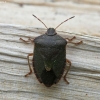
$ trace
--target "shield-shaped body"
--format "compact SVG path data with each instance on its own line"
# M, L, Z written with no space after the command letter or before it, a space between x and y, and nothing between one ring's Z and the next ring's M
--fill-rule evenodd
M42 35L34 39L34 48L33 65L34 71L36 75L36 76L40 82L44 84L45 86L49 87L54 84L55 84L59 81L63 74L66 63L66 47L67 41L63 38L60 36L56 34L52 36L53 35L49 35L45 34L43 35Z

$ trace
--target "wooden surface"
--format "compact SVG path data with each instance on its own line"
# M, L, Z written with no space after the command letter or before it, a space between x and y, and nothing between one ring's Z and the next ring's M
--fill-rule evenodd
M90 0L65 0L67 1L61 0L47 0L47 3L43 0L34 0L34 2L31 0L26 0L22 1L18 0L5 0L7 1L0 0L0 100L99 100L100 98L100 4L99 0L94 0L96 1ZM57 33L63 37L70 37L75 36L77 37L76 41L83 40L83 44L78 46L75 46L71 44L68 44L66 57L72 62L72 66L68 74L67 78L70 83L69 85L66 84L62 78L59 82L59 83L49 88L47 88L42 84L39 83L34 74L34 73L27 78L23 77L29 70L27 62L27 55L28 53L32 53L33 51L34 46L31 44L25 44L18 39L21 37L27 40L28 37L33 37L33 38L42 34L47 30L43 29L40 29L45 27L36 19L31 15L34 14L38 17L49 27L55 27L60 23L66 19L74 15L76 17L60 26L57 30L62 30ZM64 31L68 31L67 33ZM61 31L63 30L64 32ZM31 57L30 60L31 62Z
M34 73L26 79L24 76L29 70L27 62L27 54L33 52L33 45L31 44L25 44L18 39L21 37L27 40L27 37L33 37L33 38L45 32L45 30L41 29L37 29L32 27L28 28L29 27L15 26L5 25L1 24L0 27L0 77L0 98L4 100L31 100L61 100L65 99L72 100L72 99L77 100L99 100L100 96L100 38L95 38L91 36L85 35L80 35L72 33L68 34L70 33L59 32L57 33L64 37L68 37L77 36L77 41L82 40L83 40L83 44L79 46L70 45L70 43L67 47L67 58L71 60L72 64L72 66L67 78L70 83L71 84L67 85L62 78L59 83L49 88L45 87L44 85L39 83L34 74Z
M38 2L37 4L33 3L30 4L32 5L28 5L28 4L24 2L26 1L22 2L21 3L22 5L16 0L15 1L11 0L12 2L10 3L10 0L9 1L9 2L1 2L0 5L0 23L5 23L17 25L21 25L33 27L44 28L44 26L36 19L31 15L34 14L38 17L49 27L55 27L60 23L66 19L72 16L75 16L75 18L65 23L58 28L58 30L68 31L71 32L83 34L87 34L95 36L99 36L100 37L100 17L100 5L92 4L85 4L87 3L81 4L83 3L78 4L73 2L53 2L55 3L48 2L44 3ZM13 3L16 1L18 3ZM30 1L26 0L28 2ZM40 0L42 1L44 0Z

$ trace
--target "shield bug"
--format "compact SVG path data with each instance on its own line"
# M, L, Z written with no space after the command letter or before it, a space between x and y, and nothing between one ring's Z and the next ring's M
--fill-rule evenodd
M47 29L46 33L37 37L34 39L29 38L29 40L27 41L21 38L20 39L24 42L26 43L31 41L32 42L34 43L34 52L29 54L28 53L27 60L28 58L28 63L30 71L29 73L24 76L26 77L31 74L32 74L32 69L33 68L35 74L40 83L42 83L47 87L49 87L58 82L62 76L63 75L66 64L66 62L69 63L68 69L67 70L64 76L64 80L68 83L69 83L66 78L68 72L70 68L71 64L70 60L66 59L66 47L67 43L70 43L77 44L77 45L83 42L81 41L77 43L74 43L73 40L74 38L75 40L75 37L71 38L72 39L66 38L65 39L58 35L57 34L56 29L62 24L70 19L74 18L74 16L64 21L55 28L47 28L47 26L38 18L34 15L32 15L36 18L41 22L42 22ZM34 67L31 67L30 63L29 62L29 57L32 56L33 56L32 65Z

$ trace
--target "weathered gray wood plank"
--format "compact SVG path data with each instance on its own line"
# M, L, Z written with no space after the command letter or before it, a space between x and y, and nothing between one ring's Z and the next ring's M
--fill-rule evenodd
M38 4L42 5L40 4L50 3L63 2L71 2L80 3L78 4L82 3L91 4L95 4L99 5L100 3L100 1L98 0L33 0L35 1L31 0L9 0L3 1L5 0L0 0L2 2L11 2L15 3L28 4L32 4L30 5L34 4Z
M0 99L3 100L52 100L64 100L99 100L100 96L100 20L100 5L99 7L100 1L98 0L94 0L96 1L90 0L65 0L68 2L61 2L64 0L47 0L47 2L44 1L46 0L21 0L9 0L3 1L5 0L0 0L0 23L5 23L5 24L0 24ZM71 34L64 32L57 32L64 37L68 36L69 37L73 36L77 36L77 41L82 40L85 42L81 45L80 46L68 45L67 48L67 53L66 57L72 61L72 66L69 73L68 74L67 78L70 83L69 85L66 85L62 78L59 83L55 85L50 88L46 88L44 85L39 83L34 74L34 73L30 76L27 79L23 76L29 71L26 56L27 58L27 54L33 52L33 47L35 47L31 44L25 44L20 41L19 38L22 37L27 40L27 37L34 37L39 36L39 35L44 33L45 29L37 29L32 27L45 27L39 22L39 21L32 17L32 13L38 16L48 27L55 27L61 22L67 18L73 16L77 16L72 20L71 20L66 23L63 24L65 25L60 26L58 30L60 30L72 32ZM12 24L25 25L24 26L4 25L7 23ZM31 27L27 27L27 26L31 26Z
M19 6L19 4L11 3L5 2L7 3L0 3L0 23L19 25L21 25L33 27L40 27L44 28L44 26L36 19L31 15L34 14L38 17L49 27L55 27L60 23L66 19L72 16L75 16L75 18L65 23L58 28L58 30L68 31L71 32L85 34L96 36L99 36L100 38L100 6L98 5L81 4L79 4L72 2L73 3L67 2L62 2L50 3L50 2L42 4L42 6L38 5L40 4L32 5L28 5L23 3L23 6Z
M64 37L69 37L76 36L77 40L75 41L83 40L83 44L79 46L75 46L70 44L68 44L66 57L71 60L72 64L72 66L68 74L67 78L70 83L71 84L67 85L62 78L59 83L55 85L54 85L50 88L46 88L44 85L39 83L34 74L34 73L27 78L23 76L29 71L27 61L27 54L33 52L33 45L31 44L26 44L22 43L19 39L21 37L25 39L29 37L34 37L38 36L46 31L47 30L38 28L9 25L1 24L0 25L0 99L3 100L99 100L100 96L100 38L95 36L95 37L87 35L77 34L73 33L59 32L57 33Z

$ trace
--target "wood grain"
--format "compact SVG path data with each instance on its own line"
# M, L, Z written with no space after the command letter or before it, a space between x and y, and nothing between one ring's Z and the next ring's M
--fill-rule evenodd
M82 3L80 4L72 2L59 2L51 3L51 2L40 4L42 5L37 4L35 5L31 5L25 4L23 0L22 1L23 6L20 6L19 3L13 3L9 2L9 4L6 0L6 3L0 3L0 23L19 25L21 25L33 27L44 28L43 24L42 24L36 19L31 15L34 14L39 18L49 27L55 27L59 24L66 19L70 17L75 16L75 18L70 20L59 27L58 30L60 30L72 32L76 33L92 35L92 36L96 36L100 37L100 6L98 5L82 4ZM28 3L28 0L27 1Z
M72 66L68 74L67 78L70 83L68 86L62 79L61 79L58 84L54 85L50 88L46 88L44 85L39 83L34 74L34 73L28 77L26 79L24 76L29 70L27 62L27 54L33 52L33 48L34 48L33 44L25 44L21 41L18 39L21 37L27 40L28 36L33 38L38 36L42 34L46 31L45 29L29 27L21 26L17 26L6 24L0 24L0 99L3 100L99 100L100 96L100 38L87 35L58 31L58 34L65 38L65 37L69 37L76 36L77 38L75 42L78 41L83 40L83 44L79 45L80 46L75 46L71 44L68 44L66 57L71 60L72 64ZM30 57L30 61L31 63L31 59Z
M100 0L9 0L3 1L5 0L0 0L0 100L99 100L100 98ZM19 40L20 36L21 37L27 40L28 36L33 38L45 33L46 29L43 29L44 27L39 21L32 16L32 14L34 14L39 18L49 27L55 27L60 23L66 19L72 16L75 16L75 18L67 22L60 26L57 30L64 30L62 31L57 31L57 33L63 37L67 37L72 38L70 37L76 36L77 38L75 42L82 40L83 40L83 44L77 46L70 44L67 45L66 50L67 53L66 56L72 63L72 66L68 74L67 78L70 83L69 85L64 82L63 77L59 82L59 83L49 88L47 88L42 84L39 83L34 74L34 73L25 79L24 75L29 72L29 70L27 62L27 54L33 52L34 45L32 44L26 44ZM30 63L31 61L32 57L31 59L30 57Z
M80 3L78 4L82 3L91 4L95 4L100 5L100 1L98 0L33 0L35 1L31 0L21 0L23 1L19 0L7 0L3 1L5 0L0 0L0 1L5 2L19 3L24 4L32 4L30 5L35 4L41 4L50 3L63 2L71 2Z

